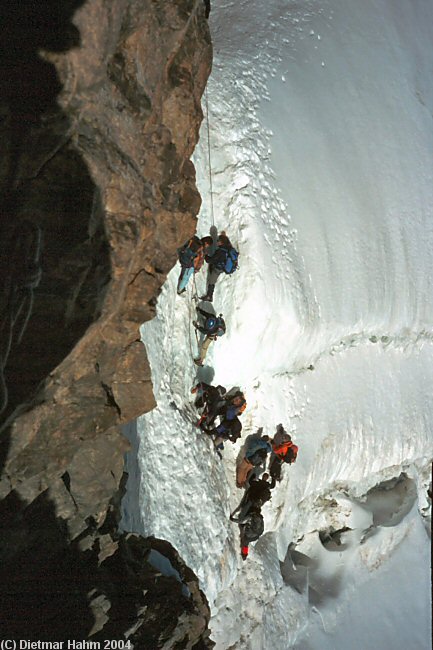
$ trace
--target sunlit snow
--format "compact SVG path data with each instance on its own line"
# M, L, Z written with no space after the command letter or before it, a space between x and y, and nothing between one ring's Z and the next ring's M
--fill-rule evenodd
M127 460L130 477L124 505L123 527L170 540L198 576L212 608L211 630L217 649L267 650L430 649L430 502L427 497L433 453L433 79L433 5L430 0L338 0L297 2L286 0L213 0L210 21L215 51L208 90L215 228L225 230L240 252L240 269L232 276L218 279L213 306L226 318L227 335L210 346L204 378L245 390L248 406L242 417L244 438L261 427L271 436L281 421L300 449L296 465L284 467L284 477L263 509L266 531L243 564L240 558L238 529L227 517L243 495L235 486L235 461L244 441L226 444L221 462L208 439L195 429L192 388L196 378L193 286L181 297L175 296L179 265L170 274L158 300L157 317L141 330L151 363L157 408L128 429L134 446ZM212 227L206 121L194 160L203 204L197 228L201 237ZM196 276L198 292L205 291L205 271Z

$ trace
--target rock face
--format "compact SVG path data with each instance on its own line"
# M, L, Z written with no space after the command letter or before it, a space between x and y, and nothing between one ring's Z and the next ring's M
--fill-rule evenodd
M126 443L118 426L154 407L148 360L139 335L139 325L153 316L158 292L176 257L176 247L193 232L200 204L191 157L202 117L200 101L211 66L210 37L202 0L54 0L43 3L23 2L2 9L0 105L2 149L0 164L1 202L0 307L0 405L2 422L0 444L0 516L4 519L2 553L3 568L12 584L17 561L27 557L28 576L48 574L53 562L100 573L108 555L120 564L150 543L117 537L115 520L108 530L107 516L122 475ZM96 618L89 605L100 597L81 592L80 620ZM39 560L29 562L30 548ZM110 604L105 627L110 624Z
M56 641L91 639L96 642L108 639L129 640L134 647L152 650L158 648L210 648L214 645L208 638L207 625L210 615L206 599L198 588L197 579L168 542L151 538L144 539L135 534L119 535L113 532L117 505L113 498L105 523L98 528L90 518L85 531L71 542L65 532L65 510L61 513L45 492L25 507L14 494L1 503L2 530L0 534L2 546L0 605L1 621L1 639Z

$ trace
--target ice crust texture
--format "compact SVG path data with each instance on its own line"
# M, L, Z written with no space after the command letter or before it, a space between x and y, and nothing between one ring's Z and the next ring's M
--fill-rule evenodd
M433 6L430 0L336 0L312 2L222 0L212 3L211 24L215 54L208 95L216 228L225 229L240 252L240 268L234 276L219 279L213 305L226 319L228 334L211 347L206 362L215 369L214 383L243 387L247 398L243 439L260 426L271 436L281 421L300 447L296 465L284 469L284 480L274 491L272 501L264 507L266 532L251 550L248 562L241 563L237 528L227 518L242 496L235 486L235 459L243 443L225 446L223 462L216 457L208 440L194 429L191 388L195 377L192 286L182 298L175 297L179 266L171 272L158 301L157 317L143 327L142 336L148 348L158 408L138 421L138 470L128 490L139 484L140 513L125 503L124 526L168 539L198 575L212 607L211 629L218 649L275 650L430 648L429 505L426 494L433 451L433 182L433 69ZM203 205L197 231L203 237L212 225L209 189L206 121L195 157ZM197 278L199 294L205 288L204 271Z

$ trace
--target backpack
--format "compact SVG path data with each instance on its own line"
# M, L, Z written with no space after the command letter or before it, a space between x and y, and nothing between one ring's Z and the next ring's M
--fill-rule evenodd
M267 457L267 453L266 449L258 449L258 450L254 452L251 456L247 458L248 462L252 464L253 466L257 467L263 464Z
M183 267L190 268L194 265L194 261L196 257L203 254L203 245L200 239L195 235L185 243L184 246L179 249L178 250L179 261Z
M225 260L220 261L215 265L217 269L223 271L227 274L232 274L238 267L238 259L239 253L233 247L229 248L220 247L220 251L221 250L225 252Z
M226 390L222 385L215 386L217 387L209 385L206 391L205 398L206 403L210 406L213 407L220 403L224 405L224 394Z
M265 452L265 456L271 451L271 447L269 443L261 438L255 438L257 439L250 440L247 447L245 455L248 460L255 455L258 451Z
M209 331L214 330L217 324L217 317L215 316L210 316L208 317L207 317L204 325L205 329Z
M273 447L273 451L276 456L281 460L287 463L291 463L296 460L298 451L298 447L294 443L289 440L287 440L278 445Z
M263 517L260 512L253 511L249 516L247 522L241 526L243 526L243 533L242 537L244 542L249 543L257 540L261 536L264 531L264 522Z
M226 327L224 319L222 317L218 317L217 322L218 327L215 333L215 335L219 337L224 335L226 330Z
M296 461L298 451L298 447L295 444L291 443L291 444L288 448L286 454L283 459L283 462L291 464L292 463Z

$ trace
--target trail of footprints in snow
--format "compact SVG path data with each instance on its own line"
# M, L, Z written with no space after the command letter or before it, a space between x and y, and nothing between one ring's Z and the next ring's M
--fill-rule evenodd
M361 345L380 344L384 350L389 347L405 350L410 347L421 346L426 343L433 344L433 332L423 329L418 332L414 331L404 332L400 334L386 334L362 332L347 335L317 354L311 360L310 364L295 370L275 373L272 377L293 377L302 374L307 371L312 371L319 361L325 357L341 353Z

